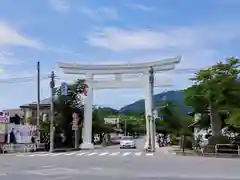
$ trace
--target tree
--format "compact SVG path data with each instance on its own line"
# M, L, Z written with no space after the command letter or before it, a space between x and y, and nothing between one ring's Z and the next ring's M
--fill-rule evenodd
M68 85L68 92L67 96L63 96L61 93L61 89L60 88L56 90L55 103L54 101L55 121L55 128L59 129L59 133L61 130L64 134L66 138L66 146L72 146L73 139L72 122L72 115L74 112L78 114L81 123L83 120L84 114L83 110L82 97L83 90L87 87L82 80L78 80L74 83ZM81 127L79 129L81 132Z
M180 111L179 110L178 106L173 103L174 102L169 101L165 101L160 107L162 107L159 112L159 114L163 117L156 120L156 131L165 135L170 134L190 134L188 127L192 122L192 118L184 114Z
M110 124L105 124L104 118L109 116L111 112L109 109L101 108L94 108L93 111L93 117L92 132L92 136L93 138L95 134L98 134L100 138L100 143L102 143L104 134L114 132L114 125Z
M214 65L208 68L201 70L195 74L195 78L191 79L196 83L189 88L185 90L184 95L186 105L193 107L195 112L203 113L209 111L212 131L212 135L215 137L219 137L221 134L222 123L219 114L220 110L226 110L230 112L232 107L239 107L240 103L239 102L240 98L239 93L240 87L238 82L237 84L237 79L238 79L240 60L232 57L227 59L225 63L221 62Z

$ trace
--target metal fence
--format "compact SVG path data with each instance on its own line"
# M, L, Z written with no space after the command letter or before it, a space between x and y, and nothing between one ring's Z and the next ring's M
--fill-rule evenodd
M211 155L218 156L239 156L240 158L240 147L239 145L231 144L217 144L214 146L209 146L211 145L206 146L203 150L202 148L202 155L205 156Z
M202 148L198 148L192 151L187 150L187 149L181 152L175 152L179 154L189 155L193 155L209 157L240 157L240 147L239 145L231 144L218 144L214 145L208 145Z

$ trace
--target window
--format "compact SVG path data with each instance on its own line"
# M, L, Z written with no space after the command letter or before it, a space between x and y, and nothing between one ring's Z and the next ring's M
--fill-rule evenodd
M32 117L35 118L37 117L37 111L36 110L32 110Z
M124 136L123 135L122 140L132 140L134 138L131 136Z

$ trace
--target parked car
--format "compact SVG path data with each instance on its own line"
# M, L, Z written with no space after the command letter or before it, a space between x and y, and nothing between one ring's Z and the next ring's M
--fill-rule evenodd
M120 148L136 148L136 142L132 136L122 136L120 142Z

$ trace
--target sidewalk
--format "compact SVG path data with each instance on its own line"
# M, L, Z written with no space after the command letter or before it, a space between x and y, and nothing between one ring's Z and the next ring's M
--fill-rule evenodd
M156 152L163 153L163 154L176 155L175 149L177 148L172 146L168 146L166 147L162 147L156 148Z
M180 147L175 145L175 146L159 147L159 149L158 147L156 151L161 153L174 155L187 155L194 156L197 154L192 150L185 149L183 154L182 149L180 149Z

